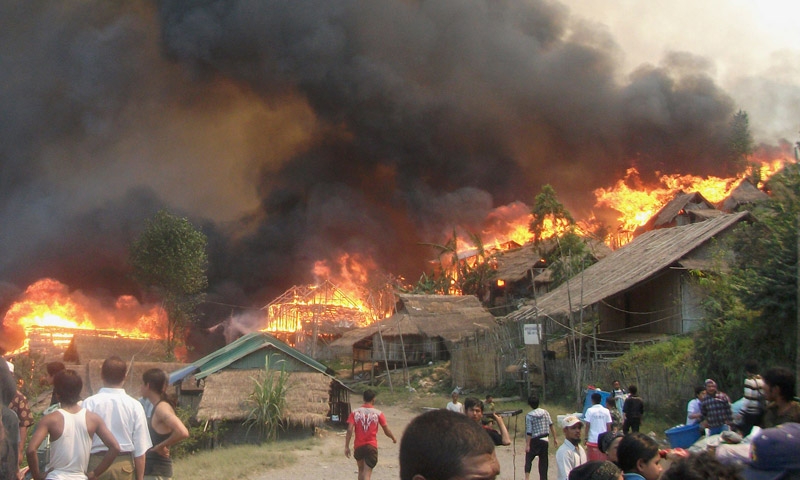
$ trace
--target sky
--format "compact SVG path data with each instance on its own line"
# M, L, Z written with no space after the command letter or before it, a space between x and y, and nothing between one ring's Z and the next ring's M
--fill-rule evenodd
M800 3L789 0L704 0L700 1L686 0L564 0L573 14L606 26L623 51L623 75L646 63L658 64L669 51L685 51L709 59L711 71L719 84L733 95L740 108L748 112L753 132L760 141L773 142L778 138L796 139L800 137L800 27Z
M594 213L593 189L612 186L632 165L640 169L644 182L658 172L728 175L733 167L724 160L732 115L739 109L747 110L756 140L772 146L800 137L800 41L795 23L800 6L778 1L490 0L303 0L109 1L87 0L80 2L0 2L0 251L0 310L26 285L44 276L54 276L71 287L119 295L134 290L126 262L127 246L159 208L188 217L209 236L211 296L230 303L265 302L293 285L310 282L315 262L359 257L383 271L416 279L429 264L431 243L443 243L456 227L480 232L488 222L502 223L500 212L524 209L547 182L579 219Z

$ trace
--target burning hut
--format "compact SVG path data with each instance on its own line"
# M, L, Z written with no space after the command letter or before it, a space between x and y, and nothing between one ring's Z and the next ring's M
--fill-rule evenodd
M720 205L720 209L726 212L733 212L738 211L751 205L768 199L769 197L766 193L760 190L747 179L743 179L730 194Z
M488 289L490 294L488 304L497 315L505 308L505 313L509 313L515 309L518 301L546 294L550 290L552 281L552 273L544 257L556 247L555 241L545 241L537 245L530 243L518 249L497 253L494 258L496 265L496 269L492 278L492 283ZM601 241L591 240L587 243L595 259L600 260L611 253L611 249Z
M92 360L103 360L112 355L116 355L126 361L149 362L163 361L167 356L163 342L151 339L122 337L114 335L107 335L84 333L80 333L73 336L63 356L64 363L74 364L86 364Z
M699 221L703 221L721 214L712 203L707 200L698 192L686 193L681 191L676 194L674 198L665 205L654 215L650 219L646 224L639 228L634 233L634 237L648 231L661 228L667 228L695 223Z
M602 351L628 345L617 340L651 339L691 331L703 315L698 287L689 277L689 269L709 270L713 268L711 240L724 235L740 222L751 218L748 211L735 214L724 214L703 222L671 228L656 229L646 233L580 273L573 281L561 285L553 291L513 313L506 316L507 320L525 323L539 323L548 318L563 318L585 309L584 319L595 324L596 342L587 342L595 359L601 359L607 352L610 357L614 353Z
M181 375L193 374L205 384L198 408L197 418L217 430L223 423L226 427L220 443L240 443L256 440L247 436L247 428L241 425L252 407L248 399L254 388L256 379L263 378L266 365L275 370L283 369L289 373L289 390L287 394L287 402L290 407L284 419L288 426L300 428L318 426L327 420L344 421L350 413L349 388L332 376L333 372L319 362L266 333L258 332L246 335L226 346L194 362L191 368L182 369ZM172 377L170 381L179 381L178 377Z
M266 331L285 342L298 348L315 358L319 358L321 352L334 340L340 337L346 331L369 324L375 318L371 310L328 280L315 286L294 286L261 309L267 312Z
M435 295L422 295L400 294L396 313L367 327L346 333L331 345L332 349L343 354L352 354L352 370L358 361L363 366L368 362L373 368L375 364L395 366L424 364L428 362L451 359L451 351L456 343L466 336L474 335L476 331L484 332L489 331L496 325L494 317L483 307L476 296Z

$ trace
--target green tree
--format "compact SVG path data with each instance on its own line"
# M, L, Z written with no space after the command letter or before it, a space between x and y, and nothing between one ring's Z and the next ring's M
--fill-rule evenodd
M557 286L595 262L585 240L577 233L574 219L568 210L558 200L555 189L550 184L543 186L541 193L535 197L531 213L533 218L529 227L534 236L534 243L539 244L548 239L552 239L556 246L543 256L553 275L551 288Z
M449 294L455 291L464 295L475 295L479 298L483 298L487 288L487 283L492 279L494 272L492 265L493 256L486 251L479 235L474 233L468 233L470 240L475 247L475 254L463 259L459 257L457 235L454 229L452 237L444 245L436 244L427 244L436 249L439 265L437 271L429 275L424 274L417 283L410 289L411 293L424 294Z
M797 346L797 275L798 215L800 211L800 174L795 166L790 166L770 179L771 197L752 211L757 221L750 223L744 222L736 228L724 249L734 254L729 260L730 272L700 278L708 293L704 305L707 315L695 340L699 369L708 368L708 373L725 380L738 382L743 372L743 355L758 360L763 366L778 365L788 366L794 364Z
M729 152L731 164L736 168L737 172L742 172L746 170L749 165L751 157L754 151L754 143L752 135L750 131L748 114L744 110L739 110L734 116L730 125ZM758 175L758 169L753 169L753 174ZM754 184L758 184L758 179L750 179L755 180Z
M533 218L529 227L531 232L535 235L534 241L537 243L545 239L546 234L554 232L562 232L574 226L575 222L569 211L558 200L555 189L551 185L547 184L542 187L542 191L535 197L533 206L531 211Z
M194 227L187 218L180 218L162 210L147 222L145 230L132 244L130 250L130 263L133 268L134 278L144 286L158 295L167 314L166 351L168 358L173 358L175 347L181 343L184 329L194 319L196 306L201 299L201 294L208 284L206 273L208 262L206 250L207 239L205 235Z

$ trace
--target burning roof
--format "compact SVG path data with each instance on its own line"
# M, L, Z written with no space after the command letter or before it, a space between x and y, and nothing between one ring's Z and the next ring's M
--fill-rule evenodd
M638 237L631 243L617 250L602 260L581 272L577 281L565 283L538 299L536 305L527 305L506 316L512 320L527 320L543 314L548 315L567 314L598 302L612 295L625 290L683 259L687 255L727 229L750 217L750 213L746 211L734 214L724 214L706 221L678 227L652 230Z

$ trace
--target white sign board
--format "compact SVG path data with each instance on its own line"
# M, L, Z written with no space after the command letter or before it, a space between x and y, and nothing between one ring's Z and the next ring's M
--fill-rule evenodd
M524 343L527 345L540 345L540 335L539 324L523 324Z

